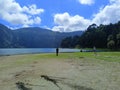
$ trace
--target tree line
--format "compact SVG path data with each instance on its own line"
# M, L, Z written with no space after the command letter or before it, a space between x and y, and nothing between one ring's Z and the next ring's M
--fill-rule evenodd
M99 48L103 48L116 49L120 49L120 20L118 23L106 25L102 25L102 24L99 26L98 26L95 24L90 25L81 36L68 37L63 39L61 43L61 47L64 48L77 48L75 47L80 48L78 47L83 48L91 48L95 46L95 47Z

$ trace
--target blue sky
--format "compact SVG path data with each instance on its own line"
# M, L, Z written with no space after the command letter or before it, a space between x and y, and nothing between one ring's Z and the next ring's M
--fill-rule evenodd
M93 23L96 23L97 25L104 24L115 23L119 21L120 21L120 0L0 0L0 8L0 23L1 23L13 29L15 28L30 27L39 27L46 28L50 29L54 31L67 32L82 30L84 30L90 25Z

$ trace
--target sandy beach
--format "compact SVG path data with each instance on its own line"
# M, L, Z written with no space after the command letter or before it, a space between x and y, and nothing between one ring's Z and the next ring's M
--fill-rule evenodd
M62 57L61 55L53 57L54 55L55 54L38 54L20 55L4 56L0 56L0 86L1 90L120 90L119 88L120 82L120 63L118 62L110 62L93 58L86 57L82 56L76 57L70 53L71 54L67 54L66 53L67 57Z

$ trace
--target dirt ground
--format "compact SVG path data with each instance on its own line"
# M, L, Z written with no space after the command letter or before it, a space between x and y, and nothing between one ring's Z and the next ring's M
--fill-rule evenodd
M120 63L118 62L106 62L106 61L90 59L85 57L60 59L54 59L43 58L45 59L39 58L41 59L37 58L37 59L32 61L32 60L29 61L28 55L16 55L12 56L0 56L0 90L120 90Z

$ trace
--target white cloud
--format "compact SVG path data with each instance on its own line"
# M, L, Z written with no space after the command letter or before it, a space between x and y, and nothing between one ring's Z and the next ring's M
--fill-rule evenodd
M28 13L33 15L43 13L44 11L44 9L37 9L36 5L34 4L28 7L24 6L23 8L23 12L24 11Z
M102 8L100 8L99 12L93 15L93 17L90 21L90 19L86 19L83 17L79 15L72 16L68 14L70 13L65 12L67 13L57 14L55 14L54 17L54 22L56 26L55 26L51 29L55 31L67 32L79 30L84 30L91 24L96 23L98 25L102 24L106 25L112 23L118 23L116 22L120 21L120 0L110 0L110 3L109 4Z
M44 9L38 9L36 5L35 4L28 6L30 7L25 6L21 7L15 0L0 0L0 18L10 23L15 25L19 25L28 26L34 24L40 24L41 22L41 18L37 16L44 12Z
M95 3L95 0L79 0L80 4L89 5L91 5Z
M110 0L110 5L105 6L104 8L100 9L99 13L95 14L93 20L93 22L99 25L100 24L104 24L115 23L119 21L120 21L120 0Z
M68 32L82 30L86 29L90 23L90 20L85 19L85 18L78 15L72 16L68 15L70 14L66 12L62 14L58 14L54 15L54 21L56 25L57 26L54 26L52 30L57 31Z
M65 32L66 32L66 31L65 27L66 29L66 26L62 26L58 25L59 26L55 26L51 29L54 31ZM69 31L67 31L67 32L71 32Z
M35 24L39 24L41 22L41 18L40 17L36 17L34 20Z
M120 0L110 0L110 3L118 3L116 4L120 3Z
M54 22L57 24L61 25L65 25L69 24L70 15L68 13L65 13L61 14L56 14L54 17Z

